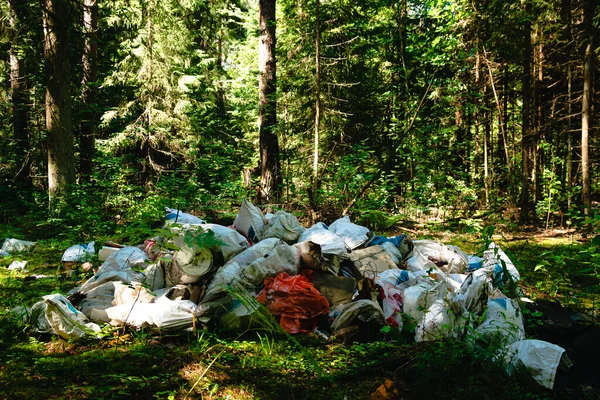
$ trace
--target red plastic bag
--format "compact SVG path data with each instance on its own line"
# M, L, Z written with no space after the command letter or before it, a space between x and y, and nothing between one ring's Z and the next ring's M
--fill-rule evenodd
M273 278L269 278L265 280L265 287L256 299L260 302L265 305L272 314L280 317L280 324L285 331L291 334L302 332L310 332L315 329L317 322L318 316L329 313L329 306L328 302L305 276L301 275L291 276L284 272Z

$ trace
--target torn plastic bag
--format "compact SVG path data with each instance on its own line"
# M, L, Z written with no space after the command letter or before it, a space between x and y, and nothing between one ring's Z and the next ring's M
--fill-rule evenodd
M264 217L261 210L247 200L243 200L240 210L233 224L236 230L241 233L255 243L259 242L264 237L262 236L265 224Z
M368 228L354 224L350 220L349 216L345 216L333 222L329 227L329 231L341 237L344 241L347 247L351 250L367 245L373 237L373 235Z
M324 255L335 255L344 258L348 258L348 251L345 242L341 237L330 231L328 229L326 225L322 223L317 223L310 228L304 231L304 233L299 238L298 242L310 241L321 246L321 250Z
M519 367L524 367L534 380L541 385L551 390L553 389L556 372L562 357L565 352L563 348L554 344L539 340L529 339L516 342L509 346L506 358L508 363L506 371L510 374L514 373Z
M224 243L224 245L220 246L220 251L223 257L223 262L226 262L249 247L249 245L245 237L243 236L234 229L216 224L204 224L201 229L210 230L214 233L216 239Z
M162 296L153 303L140 303L126 304L112 307L106 310L106 312L111 321L111 325L116 326L128 325L139 329L143 326L149 326L162 331L173 330L182 330L192 327L196 305L192 302L188 300L171 300L164 296Z
M450 246L430 240L415 240L413 243L416 250L432 262L445 273L461 273L468 268L468 259L467 255L455 246Z
M405 234L389 238L382 236L375 236L369 243L370 246L375 245L382 245L385 243L389 243L393 245L401 253L400 261L408 257L413 250L414 246L413 241Z
M302 269L323 270L325 269L325 261L322 255L321 247L320 245L310 241L306 241L300 242L294 245L298 251L300 259L300 266Z
M12 238L6 238L0 250L0 256L8 256L8 255L20 252L26 252L30 251L34 248L37 243L35 242L26 241Z
M155 301L155 296L139 283L137 281L130 284L125 284L121 282L115 282L114 299L112 303L115 306L125 304L131 304L135 302L142 303L151 303Z
M489 339L500 336L502 343L507 345L517 341L525 339L525 332L522 314L517 302L513 300L504 298L496 298L488 301L484 320L479 327L477 327L476 332Z
M45 315L50 326L64 339L80 339L88 336L97 337L101 329L97 324L88 321L87 317L81 312L74 308L67 298L59 294L42 296L47 305Z
M148 259L148 255L142 250L136 247L129 246L120 249L114 253L110 254L97 273L99 274L110 271L119 271L129 269L143 270L147 267L146 260Z
M468 320L461 305L449 299L441 299L434 302L429 308L427 312L420 321L417 326L415 332L415 341L418 342L435 340L444 337L452 337L457 338L462 335L467 320Z
M166 210L165 222L167 225L175 223L182 224L190 224L194 225L205 224L206 222L200 218L190 214L182 212L179 210L165 207L165 212Z
M257 300L266 306L270 313L280 318L279 322L281 327L287 332L291 334L312 332L316 327L318 316L328 314L330 309L328 302L305 276L301 275L291 276L284 272L273 278L265 279L265 287L261 293L257 296Z
M332 333L334 333L357 323L377 325L383 326L385 322L383 311L377 302L366 299L362 299L345 305L340 309L338 314L331 326Z
M238 283L242 278L242 270L253 262L261 258L268 257L269 253L278 245L282 243L281 239L274 238L270 238L264 240L245 250L241 253L237 255L222 267L218 269L208 287L202 302L210 301L220 296L227 287L244 287Z
M435 282L428 277L424 277L419 279L416 285L408 287L402 292L403 304L403 311L416 321L420 321L427 309L436 301L444 298L446 294L446 285L442 282Z
M281 239L287 243L292 244L297 242L300 236L306 229L299 223L297 218L290 213L280 210L273 215L265 226L263 231L262 238L277 238Z
M457 292L456 300L462 302L462 303L467 311L471 312L477 315L481 314L487 304L488 297L493 292L492 277L494 273L493 267L486 267L476 270L467 277Z
M81 244L75 245L70 247L63 253L61 261L64 262L84 262L90 260L95 254L95 243L93 241L87 244Z
M493 242L492 242L484 253L484 266L488 266L492 263L502 266L501 261L503 261L505 265L507 270L511 276L512 280L516 283L520 280L520 275L514 264L502 249Z

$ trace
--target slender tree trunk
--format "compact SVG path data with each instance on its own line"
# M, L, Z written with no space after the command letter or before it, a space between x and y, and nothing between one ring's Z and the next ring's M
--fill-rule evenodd
M281 180L278 139L276 130L277 126L276 105L276 59L275 55L276 41L275 31L276 23L276 0L259 0L259 42L258 46L259 60L259 113L258 117L261 172L260 197L267 202L279 198Z
M13 136L15 141L17 168L16 181L25 182L29 182L29 162L26 156L29 147L28 138L28 123L27 82L24 73L24 63L23 59L19 57L18 53L20 42L18 33L19 15L17 0L9 0L9 22L11 38L9 54L11 95L13 112Z
M531 91L531 68L532 54L531 31L531 22L527 19L524 24L524 42L522 88L523 105L522 110L522 177L521 194L519 203L520 207L520 218L521 222L526 222L531 218L532 206L530 196L531 160L533 141L533 136L530 125ZM522 0L525 6L527 17L531 15L530 2L526 0Z
M313 169L313 195L316 195L318 187L318 173L319 151L319 140L321 117L321 107L320 96L321 74L320 70L321 66L320 59L320 0L316 0L316 9L315 13L316 23L315 50L315 115L314 138Z
M582 198L583 212L585 216L589 216L591 209L591 192L590 171L589 148L589 131L591 116L593 72L594 34L593 20L596 4L596 0L584 0L584 23L586 39L585 50L583 87L582 106L581 150L582 184Z
M225 116L225 95L223 87L223 73L224 75L223 66L223 29L221 28L218 36L217 43L218 47L217 60L217 64L218 78L216 96L216 102L218 115L222 118L226 117ZM221 25L221 21L219 19L219 25Z
M85 180L91 174L93 167L92 162L95 151L95 130L97 115L95 111L97 96L97 40L98 18L98 7L97 0L83 0L83 15L84 47L82 57L83 70L82 87L82 100L83 118L81 122L80 141L80 173Z
M75 182L75 171L73 137L71 114L71 102L69 80L68 49L68 30L71 25L70 17L71 13L69 2L65 0L45 0L44 15L44 52L46 64L46 117L48 160L48 186L50 215L56 215L58 202L64 195L67 186Z

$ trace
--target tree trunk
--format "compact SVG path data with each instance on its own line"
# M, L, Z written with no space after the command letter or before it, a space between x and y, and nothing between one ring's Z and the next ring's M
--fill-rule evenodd
M259 113L258 117L259 131L261 173L260 196L262 200L269 201L279 198L279 194L281 181L278 140L276 130L277 125L276 108L276 60L275 56L276 40L275 32L276 22L275 9L276 11L276 0L259 0L259 41L258 45L259 61Z
M70 17L71 12L68 0L45 0L43 20L44 24L44 53L46 65L46 117L48 160L48 186L50 215L56 215L58 201L64 196L67 185L75 183L75 171L71 109L71 102L69 82L68 47L68 30L71 25Z
M593 21L596 4L596 0L584 0L584 26L586 38L584 65L582 108L581 149L582 183L582 198L583 212L585 216L589 216L591 208L591 191L590 172L589 149L589 130L591 115L593 72L593 60L594 46Z
M83 70L82 89L82 117L80 135L80 173L84 179L90 175L93 167L92 162L95 151L95 130L97 115L95 111L97 95L97 88L96 84L97 76L97 43L98 9L97 0L83 0L83 15L84 47L82 57Z
M533 136L530 125L531 90L531 68L532 54L531 31L531 22L527 19L524 24L524 42L522 88L523 103L522 110L522 180L520 200L519 202L520 208L520 221L525 222L529 220L531 216L532 208L530 197L531 159L533 140ZM525 10L528 18L531 15L530 4L527 0L521 0L525 5Z
M9 58L10 66L10 78L11 94L13 113L13 135L15 143L17 167L16 181L25 182L29 182L29 162L26 156L29 147L28 138L28 122L27 83L24 73L24 61L18 56L18 48L20 43L18 31L19 29L20 12L17 0L9 0L9 10L10 42Z
M319 138L321 118L320 89L321 79L320 66L320 0L316 0L316 26L315 49L315 115L314 138L313 170L313 189L315 196L318 188L318 172L319 150Z

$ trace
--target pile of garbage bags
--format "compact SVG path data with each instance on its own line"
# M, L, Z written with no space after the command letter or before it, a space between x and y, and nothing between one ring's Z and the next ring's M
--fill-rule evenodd
M401 331L410 324L417 342L449 337L477 341L500 343L512 369L523 365L539 384L552 389L557 368L563 357L565 350L547 342L526 339L522 313L518 301L503 294L520 279L517 269L503 250L492 242L481 258L464 253L460 248L429 240L414 240L405 234L390 238L376 235L365 227L354 224L347 215L329 225L319 222L307 229L290 213L283 211L265 214L250 202L244 201L232 226L212 224L178 210L167 209L163 236L148 239L138 246L104 246L97 255L103 263L91 278L65 295L47 295L32 307L15 310L32 318L37 331L57 334L67 339L99 336L103 322L114 326L147 327L163 331L192 329L199 323L229 329L245 329L261 322L261 310L267 310L287 333L294 334L316 331L322 337L349 337L367 332L378 332L385 325ZM95 253L94 242L69 248L62 260L83 261ZM10 242L1 248L6 255L17 244Z

